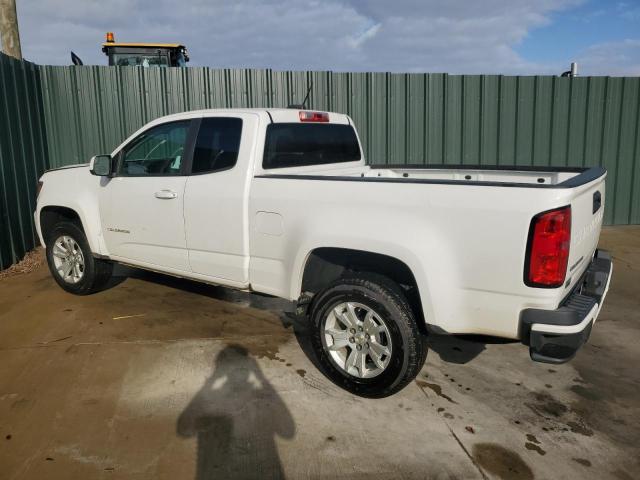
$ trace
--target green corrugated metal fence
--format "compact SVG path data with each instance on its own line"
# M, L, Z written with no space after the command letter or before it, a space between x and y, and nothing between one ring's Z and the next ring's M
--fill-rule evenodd
M201 108L240 107L282 107L301 102L310 86L309 108L348 113L356 121L369 163L541 165L566 166L602 165L608 168L606 222L610 224L640 223L640 127L639 118L640 78L600 77L563 78L548 76L465 76L441 74L340 73L326 72L280 72L269 70L220 70L205 68L148 69L125 67L63 67L41 66L42 103L50 167L86 162L93 154L109 152L127 136L150 120L166 114ZM18 169L25 169L23 157L16 157ZM33 75L37 79L34 66L25 66Z
M38 67L32 63L18 61L0 54L0 270L21 259L25 253L36 245L36 235L31 214L35 208L35 195L37 180L47 166L47 150L44 129L44 120Z
M268 70L217 70L206 68L170 69L145 69L121 67L42 67L47 133L52 167L87 161L93 154L108 152L139 127L158 116L194 109L227 107L281 107L301 102L311 85L310 108L349 113L356 122L369 163L470 164L582 166L603 165L609 170L606 222L617 224L640 223L639 100L640 78L580 77L572 79L548 76L515 77L503 76L457 76L442 74L339 73L325 72L279 72Z

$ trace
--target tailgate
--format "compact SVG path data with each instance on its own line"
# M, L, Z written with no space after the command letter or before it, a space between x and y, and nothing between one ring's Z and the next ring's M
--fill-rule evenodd
M587 268L597 247L603 220L605 195L605 175L582 187L576 188L576 193L571 202L571 241L567 272L568 288L572 288Z

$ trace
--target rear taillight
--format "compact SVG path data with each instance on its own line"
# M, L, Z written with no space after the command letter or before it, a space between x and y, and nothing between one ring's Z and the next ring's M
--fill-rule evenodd
M301 122L317 122L324 123L329 122L329 114L325 112L301 111L299 113L299 118Z
M531 287L554 288L562 285L566 275L569 254L571 233L571 206L541 213L534 217L531 223L527 251L527 260L525 266L525 283Z

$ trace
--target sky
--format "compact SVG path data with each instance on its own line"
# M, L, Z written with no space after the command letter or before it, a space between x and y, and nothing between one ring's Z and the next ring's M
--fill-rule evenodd
M100 50L106 31L114 31L117 41L179 42L187 45L191 59L190 66L265 68L280 70L384 71L397 72L437 72L475 74L558 74L569 69L570 61L578 62L579 75L640 75L640 0L609 1L599 0L198 0L16 0L24 58L40 64L69 65L71 49L87 64L106 65L106 57Z

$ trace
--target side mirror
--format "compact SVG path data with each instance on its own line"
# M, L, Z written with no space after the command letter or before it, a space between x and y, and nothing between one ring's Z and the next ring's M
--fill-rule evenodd
M92 157L90 161L90 171L93 175L100 176L110 176L112 172L112 159L110 155L97 155Z

